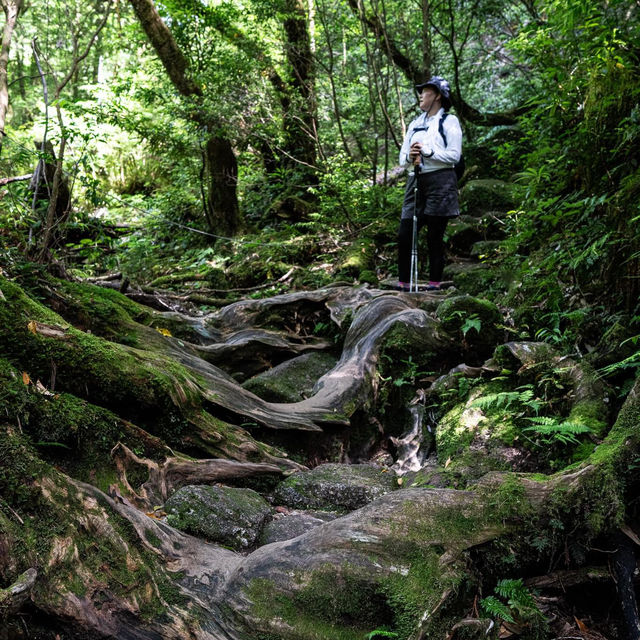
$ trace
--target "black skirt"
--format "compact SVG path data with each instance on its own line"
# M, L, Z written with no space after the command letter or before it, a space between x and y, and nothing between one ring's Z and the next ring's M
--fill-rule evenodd
M454 169L444 169L420 174L418 180L418 194L416 211L418 216L432 216L453 217L459 215L457 177ZM412 218L414 213L414 195L415 175L411 173L407 182L401 215L402 219Z

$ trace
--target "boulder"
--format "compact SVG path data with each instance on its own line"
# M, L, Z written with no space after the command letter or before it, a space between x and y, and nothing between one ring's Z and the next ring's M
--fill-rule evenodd
M331 463L318 466L311 471L294 474L281 483L274 492L274 498L277 503L300 509L325 509L343 511L352 511L361 507L394 489L395 474L373 466L364 464L348 465Z
M478 215L478 212L484 212L494 209L500 209L507 210L515 208L518 204L521 198L521 189L513 183L495 179L482 179L469 181L462 189L460 195L460 202L461 208L465 213Z
M456 289L462 293L474 295L482 294L495 279L495 272L488 265L480 263L453 263L446 266L443 275L448 280L452 280Z
M175 528L237 550L243 550L254 546L265 523L272 513L271 507L259 494L250 489L197 485L191 485L178 490L165 504L165 510L168 515L167 522Z
M497 250L501 243L499 240L482 240L474 243L470 251L471 256L482 260L488 257L495 257Z
M514 424L510 412L499 410L488 411L476 406L476 400L488 391L485 386L475 388L470 394L465 404L458 404L446 413L439 422L436 429L436 449L439 463L446 466L449 476L453 476L458 480L452 484L457 488L471 484L490 471L528 471L530 463L529 454L519 441L519 431Z
M312 395L314 386L318 379L334 367L337 362L336 358L327 353L313 352L289 360L273 368L246 381L242 386L267 402L290 403L299 402Z
M458 255L468 255L473 244L484 239L480 224L477 218L470 216L464 215L455 219L450 222L447 229L448 243L451 251Z
M502 342L504 329L500 328L504 320L498 308L493 302L468 295L451 296L443 301L437 309L437 316L441 323L442 329L449 334L456 337L463 349L467 364L479 364L492 353L494 348Z
M292 539L301 535L312 529L332 520L336 518L336 515L328 512L306 511L291 511L286 514L277 514L272 521L266 524L260 537L260 544L263 545Z

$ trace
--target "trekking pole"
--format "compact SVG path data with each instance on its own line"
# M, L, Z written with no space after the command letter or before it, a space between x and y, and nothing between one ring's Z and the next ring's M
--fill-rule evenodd
M413 214L412 237L411 259L410 276L410 292L418 292L418 242L417 219L417 207L418 185L419 165L414 165L414 176L415 180L414 189L414 209Z

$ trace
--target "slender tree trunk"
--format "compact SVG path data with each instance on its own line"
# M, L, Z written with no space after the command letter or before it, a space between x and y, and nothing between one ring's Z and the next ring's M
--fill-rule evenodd
M49 249L52 244L55 228L61 221L66 212L61 213L57 211L61 186L63 183L63 163L66 140L63 136L60 144L58 157L56 162L51 195L48 206L44 228L38 258L42 262L49 262Z
M241 222L237 196L237 162L230 142L219 134L219 123L212 122L210 117L203 111L198 111L193 118L209 131L215 131L206 142L206 168L208 176L208 204L206 214L209 225L212 232L226 235L234 233L240 228ZM175 88L185 97L199 97L203 95L202 89L188 74L188 61L174 39L170 31L158 13L152 0L129 0L144 31L155 50Z
M22 0L2 0L2 7L6 17L0 48L0 154L1 152L7 111L9 99L8 88L8 80L7 76L10 46L12 37L22 5Z
M357 0L347 0L348 6L358 19L365 22L372 33L380 42L381 50L392 60L394 64L404 75L410 83L417 84L424 80L422 62L418 63L402 51L399 45L389 35L385 26L377 15L361 10L361 2ZM526 106L519 107L505 112L487 113L482 113L461 99L458 93L454 92L452 96L452 101L458 115L462 118L480 126L489 126L510 125L517 124L517 117L527 112L530 108Z

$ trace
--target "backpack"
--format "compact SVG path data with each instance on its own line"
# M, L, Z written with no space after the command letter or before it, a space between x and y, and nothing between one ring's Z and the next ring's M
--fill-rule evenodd
M466 168L465 160L463 154L461 154L458 162L454 166L454 168L458 182L462 177ZM443 125L445 118L450 114L445 111L442 116L439 122L439 132L444 142L444 146L447 147L447 139L444 130Z

